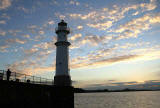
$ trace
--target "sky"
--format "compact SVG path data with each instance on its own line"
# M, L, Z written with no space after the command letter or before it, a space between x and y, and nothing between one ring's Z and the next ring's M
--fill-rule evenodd
M55 29L58 23L63 19L67 22L72 32L68 36L68 40L71 44L69 51L69 65L71 78L73 82L73 86L89 89L102 89L106 88L110 89L131 88L160 88L160 0L0 0L0 69L5 70L9 68L14 72L16 72L53 79L55 74L56 46L53 44L57 41L56 36Z

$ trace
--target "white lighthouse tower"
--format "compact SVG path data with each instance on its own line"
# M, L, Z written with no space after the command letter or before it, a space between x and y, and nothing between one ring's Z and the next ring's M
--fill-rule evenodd
M54 79L54 85L59 86L71 86L71 79L69 73L69 68L68 64L69 56L69 48L68 48L70 44L70 42L68 42L67 37L67 36L70 32L70 30L67 26L67 23L62 20L59 24L58 22L58 26L55 31L57 35L57 42L55 44L57 48L56 49L56 73Z

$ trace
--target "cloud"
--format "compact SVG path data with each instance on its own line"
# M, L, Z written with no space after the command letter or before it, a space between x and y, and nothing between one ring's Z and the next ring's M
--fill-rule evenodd
M137 55L122 55L124 56L120 56L109 58L104 59L100 60L96 60L95 62L88 64L91 65L96 65L94 66L102 65L106 65L119 62L126 61L130 61L135 59L141 56Z
M8 39L7 38L6 43L11 44L17 43L22 44L24 44L28 41L24 40L21 40L17 38L13 39Z
M150 0L150 2L148 3L133 4L129 5L131 4L125 6L125 7L114 5L113 4L113 8L102 8L95 11L92 11L88 13L84 14L77 13L73 13L69 14L70 18L77 19L75 18L80 18L81 20L85 20L87 21L87 25L90 27L95 28L101 30L106 30L111 27L113 26L111 25L116 25L116 22L120 21L122 19L127 17L129 13L126 12L130 12L128 11L133 10L137 11L135 13L131 13L131 15L137 15L141 13L143 13L147 11L150 11L156 9L157 5L156 6L156 1L154 0Z
M108 82L115 82L117 80L108 80Z
M138 50L127 49L129 48L133 48L141 46L141 45L134 43L128 43L121 45L116 43L118 39L130 38L134 38L144 31L150 29L152 24L159 23L160 19L158 14L154 15L151 10L155 10L157 6L154 0L149 0L151 1L146 3L132 4L128 4L123 7L120 5L114 5L110 8L100 8L89 12L89 10L85 12L81 13L73 13L69 14L70 18L77 18L81 20L76 24L80 22L79 26L74 27L77 31L87 27L92 28L93 32L94 33L94 30L105 30L95 34L80 33L77 32L72 36L68 39L72 42L70 47L72 52L73 48L78 51L83 50L80 56L73 58L75 56L71 56L71 68L79 68L92 66L96 67L97 66L108 65L121 62L125 62L137 60L141 58L141 60L147 60L155 58L159 58L158 57L159 52L154 50L149 50L153 53L147 54L146 52L139 48L139 52ZM30 71L39 70L51 70L51 66L46 66L40 65L38 61L44 61L51 58L47 58L49 54L53 53L56 47L53 42L44 42L47 38L43 42L39 41L43 38L44 40L43 34L46 33L47 28L54 26L55 22L51 19L47 19L42 27L35 25L29 25L27 28L33 32L38 34L31 39L28 34L22 36L22 38L33 40L35 40L34 44L31 48L23 50L25 54L24 55L27 60L23 69ZM18 43L23 44L28 41L17 38L15 39L9 39L5 42L10 43ZM56 13L55 15L63 19L67 16L65 14ZM77 4L77 0L72 0L68 2L72 5L80 5L82 4ZM11 34L16 35L17 31L7 31ZM125 22L120 20L126 18L128 22L124 23ZM0 32L0 35L6 35L6 32ZM36 60L36 62L29 62L30 59ZM20 68L24 64L19 63L18 67ZM146 14L145 11L150 11L150 14ZM108 34L109 29L113 35ZM143 12L144 16L138 16ZM86 52L87 48L88 46L90 49ZM82 25L82 21L86 25ZM48 62L40 62L44 63L48 64ZM135 19L131 19L130 14L133 18ZM3 47L2 50L7 48ZM121 24L120 26L117 24ZM115 37L112 36L115 35Z
M55 70L55 65L52 64L55 64L55 60L53 60L53 63L46 66L46 59L47 61L49 54L53 53L54 50L51 48L49 48L53 46L51 46L51 42L47 42L49 43L43 43L35 45L32 48L28 49L23 49L24 53L24 56L20 59L19 59L13 63L9 65L8 64L8 68L9 68L13 71L23 73L32 75L35 74L41 74L45 72L50 72ZM53 59L51 58L49 58L49 59Z
M32 48L28 49L25 49L23 50L25 55L24 54L24 58L21 60L25 60L27 63L25 64L26 68L25 66L24 69L29 68L31 69L32 67L36 68L36 69L40 67L44 67L45 63L45 62L48 58L49 55L55 51L55 46L53 42L41 42L43 43L33 45ZM34 61L35 64L33 65L29 65L31 60L35 60ZM20 63L19 68L21 65ZM19 61L16 62L19 63Z
M160 53L159 48L141 48L137 49L134 49L129 52L134 53L141 55L141 57L136 60L145 60L143 61L147 60L151 60L158 59L160 58L159 55ZM151 53L148 53L149 52Z
M0 29L0 36L5 36L6 34L6 32Z
M36 61L31 60L27 60L25 59L21 61L17 61L10 65L8 65L8 68L10 68L12 72L16 72L30 75L37 74L41 74L45 72L48 72L56 70L55 69L55 67L53 66L42 66L37 63L36 62Z
M96 28L101 30L105 30L112 26L112 21L107 21L105 22L93 24L86 24L90 27Z
M140 7L144 8L144 10L151 11L149 10L154 10L157 6L156 4L156 0L150 0L150 3L144 3L140 4Z
M139 13L137 10L136 12L131 15L135 16L139 14Z
M100 52L94 55L92 54L87 55L89 56L83 57L78 57L74 59L72 59L71 64L71 68L80 68L92 66L96 66L96 67L100 66L109 65L111 64L120 62L125 61L131 61L141 56L137 55L126 55L114 57L106 58L104 57L106 56L112 52L114 49L115 51L115 48L111 48L109 49L103 50L103 53L100 53Z
M32 48L28 50L23 51L25 52L25 54L29 55L27 54L32 54L38 52L38 48Z
M95 11L89 13L84 15L80 14L77 14L73 13L72 15L72 13L68 15L72 18L79 18L83 20L86 20L90 18L91 19L95 19L97 15L97 14L100 15Z
M6 48L9 48L11 46L7 45L2 45L4 46L0 46L0 52L7 52Z
M47 22L49 23L47 24L52 25L56 23L52 20L51 20Z
M75 0L70 0L69 4L78 6L79 5L81 4L77 1Z
M8 8L10 5L11 7L11 0L1 0L0 3L0 10Z
M48 65L46 65L46 61L47 61L49 55L55 51L55 46L53 42L54 41L49 42L41 42L43 43L33 45L32 48L28 49L23 49L24 53L23 59L22 57L20 61L20 59L9 65L8 68L9 68L13 71L27 74L32 75L37 74L41 74L47 72L51 72L55 71L55 60L53 58L49 58L49 59L53 59L53 63L52 63Z
M41 35L43 35L45 32L42 30L40 30L39 33Z
M76 19L76 18L80 18L82 20L89 20L90 18L90 21L97 21L105 19L106 17L100 14L100 12L96 11L92 11L86 14L79 14L73 13L69 14L70 17Z
M40 41L44 39L46 37L43 35L39 35L35 36L33 39L29 39L35 41Z
M149 19L149 21L151 24L160 23L160 13L156 15Z
M11 29L13 30L8 30L8 33L14 36L17 36L17 33L23 32L21 30L15 29Z
M90 34L89 34L84 37L80 37L83 35L77 34L73 35L75 36L71 36L69 40L72 40L70 48L72 49L79 48L87 44L91 46L98 46L99 44L103 44L108 42L108 41L112 40L112 36L101 36Z
M55 46L53 41L49 42L43 42L39 44L36 44L32 47L35 48L48 49L55 49Z
M66 16L59 13L55 13L55 16L59 18L60 19L65 19Z
M20 6L16 9L23 11L25 13L29 13L29 9L26 8L22 6Z
M111 16L109 19L108 15L105 14L108 12L98 11L93 11L89 13L84 15L80 14L71 14L69 15L70 17L75 19L76 18L80 18L82 20L90 20L87 22L87 26L98 29L103 30L105 30L112 26L113 20L112 20L114 16L113 15L111 20Z
M134 89L138 89L136 90L144 89L148 89L155 90L160 89L160 80L147 80L142 82L134 81L125 82L111 81L87 81L83 82L85 81L76 81L76 82L75 86L78 87L80 87L86 89L103 89L116 90L127 89L125 88Z
M142 32L147 30L151 28L151 25L158 23L160 23L160 14L153 15L149 14L147 14L143 16L135 19L133 19L130 21L124 24L119 26L117 29L113 30L111 30L111 32L118 33L117 35L119 36L115 37L115 39L119 39L132 38L138 37L138 33L139 34Z
M129 11L130 10L137 10L137 12L133 13L137 15L138 13L148 11L154 10L157 6L156 4L156 0L150 0L149 3L143 3L130 5L126 7L123 8L122 11L123 14Z
M45 73L46 72L51 72L55 71L55 65L52 65L56 63L54 62L51 64L47 66L44 66L45 62L45 61L48 57L48 55L53 51L45 50L42 51L37 48L30 48L32 49L24 50L25 54L24 58L21 59L23 60L18 60L13 63L9 65L8 66L9 69L10 67L11 71L20 73L32 75Z
M137 47L138 46L139 47L147 45L150 45L150 42L140 42L138 43L125 43L124 45L120 45L120 48L126 49L129 48Z
M78 31L79 30L83 29L83 26L77 26Z
M69 38L69 40L74 41L77 39L82 37L82 34L78 33L79 34L75 34Z
M81 14L72 13L68 15L72 18L78 18L82 16L82 14Z
M6 21L4 20L0 20L0 24L6 24Z
M23 37L28 38L30 38L30 35L28 34L24 35L23 36Z
M36 29L38 27L35 25L30 25L28 26L27 27L27 28L32 29Z
M0 17L1 18L9 20L10 19L10 15L9 17L6 13L3 13Z
M131 82L113 82L109 84L116 86L127 85L134 85L139 83L137 81L133 81Z
M156 47L154 48L153 46L149 48L150 44L151 43L145 42L147 43L138 43L134 44L128 43L124 45L118 45L118 44L114 46L109 48L107 47L101 48L91 52L86 55L81 57L80 56L71 59L71 68L87 68L95 66L94 67L94 68L104 66L110 65L116 63L133 61L146 61L151 60L158 59L160 58L159 56L160 52L159 49L160 47ZM120 48L126 49L130 47L139 47L138 49L132 48L129 50L122 50L119 52L117 52L119 49ZM142 48L139 46L143 46L146 45L148 46L146 48ZM148 53L149 52L151 53Z
M91 45L96 46L101 43L108 41L112 39L112 36L102 36L92 35L88 35L87 37L86 35L82 41L80 41L82 45L88 43Z
M117 46L114 46L114 47L103 49L99 49L95 51L91 52L86 56L79 56L75 58L74 57L71 61L71 64L73 64L73 67L78 64L79 65L83 66L81 67L86 66L83 64L87 63L85 64L93 63L97 60L99 60L108 55L112 53L112 51L116 50L117 48Z
M41 73L41 74L47 72L51 72L55 71L55 67L53 66L48 66L44 67L37 67L32 69L31 67L30 72L35 73L33 74L38 73L38 74Z
M53 0L49 3L52 5L58 5L60 4L56 1L58 0Z

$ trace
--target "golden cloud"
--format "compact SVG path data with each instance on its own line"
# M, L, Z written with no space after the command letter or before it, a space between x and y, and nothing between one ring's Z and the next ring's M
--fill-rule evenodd
M6 21L5 20L1 20L0 23L1 24L6 24Z
M8 39L7 38L6 43L11 44L17 43L22 44L24 44L28 41L24 40L21 40L17 38L13 39Z
M81 14L73 13L68 15L72 18L79 18L83 20L89 20L90 23L86 24L90 27L91 27L101 30L105 30L112 26L114 22L118 21L125 17L125 13L129 11L130 10L136 10L136 12L131 14L134 15L138 15L138 14L146 11L150 11L155 9L157 7L156 2L155 0L150 0L150 2L149 3L145 3L130 5L124 7L120 7L116 5L114 5L112 9L104 8L101 9L97 11L92 11L86 14ZM143 17L146 18L148 17ZM139 19L142 20L144 19ZM145 18L144 20L146 20Z
M6 32L0 29L0 36L5 36L6 34Z
M82 34L78 33L79 34L76 34L70 37L69 40L74 41L77 39L82 37Z
M93 24L86 24L90 27L96 28L101 30L105 30L112 26L112 21L107 21L105 22Z
M132 38L134 38L138 36L138 34L140 34L142 32L151 28L151 25L158 23L160 23L160 14L156 14L156 17L155 15L147 14L143 16L135 19L133 19L130 21L124 24L119 26L117 29L113 30L110 31L112 32L119 33L121 33L117 35L119 36L115 38L117 39Z
M84 28L82 27L84 26L77 26L77 30L78 28L79 30Z
M37 52L38 50L38 48L32 48L28 50L23 51L27 54L32 54Z
M5 9L9 7L10 5L11 7L11 0L1 0L0 6L0 10L3 9Z
M4 45L0 46L0 52L7 52L6 48L9 48L11 46L7 45Z

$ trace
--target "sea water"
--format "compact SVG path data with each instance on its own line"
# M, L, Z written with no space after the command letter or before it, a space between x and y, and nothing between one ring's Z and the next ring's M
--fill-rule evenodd
M75 93L75 108L160 108L160 91L138 91L136 92L113 92L95 93Z

